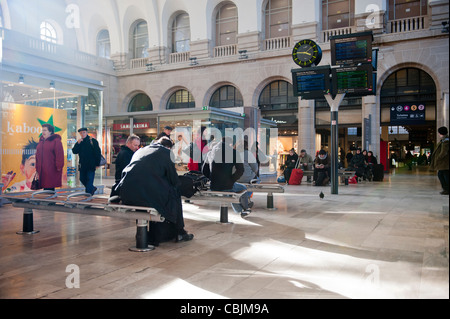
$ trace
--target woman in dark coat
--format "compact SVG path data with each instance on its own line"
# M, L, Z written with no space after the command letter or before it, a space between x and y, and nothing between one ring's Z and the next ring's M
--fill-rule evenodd
M182 207L181 196L179 192L179 180L175 165L171 158L171 153L170 149L173 145L169 138L163 137L157 142L138 150L133 156L130 163L123 171L122 178L116 189L119 194L123 204L127 205L149 207L155 208L166 220L175 225L177 232L176 241L182 241L191 240L194 236L187 233L184 229L184 221L182 211Z
M42 124L42 134L36 149L36 171L39 177L40 186L46 190L53 190L57 187L62 187L62 175L64 164L64 151L61 140L61 136L57 134L54 134L54 127L49 124Z

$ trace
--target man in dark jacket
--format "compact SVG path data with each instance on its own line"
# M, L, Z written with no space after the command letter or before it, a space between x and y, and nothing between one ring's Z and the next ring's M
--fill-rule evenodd
M356 153L352 158L350 162L349 169L349 170L353 169L357 172L355 174L359 177L363 177L364 175L366 165L365 156L361 153L361 149L359 147L356 151Z
M443 126L438 129L438 132L441 138L434 151L431 157L430 169L438 172L438 177L441 184L443 190L439 194L445 195L449 195L449 138L448 131L447 127Z
M207 154L205 162L203 166L203 174L210 179L211 182L210 187L212 191L217 191L240 192L247 189L245 185L235 182L244 174L244 166L240 156L232 146L232 142L230 138L224 137L221 142L216 143ZM249 200L249 195L247 193L240 197L240 203L232 203L233 210L237 213L240 213L242 217L246 217L250 213Z
M317 157L315 158L314 163L314 175L313 179L315 183L315 186L327 186L331 176L331 158L330 158L325 150L320 150Z
M289 154L286 158L285 164L285 168L283 172L286 182L287 183L288 183L292 172L292 169L296 168L297 163L298 159L298 154L296 153L294 148L293 148L289 151Z
M140 139L138 135L132 134L127 139L126 144L121 146L121 149L116 158L115 165L116 169L115 176L115 182L117 183L121 180L122 176L122 171L131 161L133 154L139 149L140 145Z
M73 154L79 154L79 162L80 182L84 185L86 189L86 193L94 194L97 189L93 184L94 180L96 167L99 166L101 157L101 151L97 140L93 138L88 135L87 128L80 128L78 131L81 137L77 142L72 149Z
M193 235L187 233L184 229L184 221L182 207L181 196L179 190L179 180L175 165L171 159L171 149L173 145L170 139L164 137L159 140L135 152L130 163L123 171L122 178L117 187L118 192L123 204L127 205L149 207L155 208L162 216L176 228L176 241L187 241L193 239Z

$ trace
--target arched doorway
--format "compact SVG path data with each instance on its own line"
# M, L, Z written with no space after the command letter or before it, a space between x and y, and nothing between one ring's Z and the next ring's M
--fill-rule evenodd
M426 156L432 152L435 143L436 129L436 107L437 103L436 90L436 86L431 76L423 70L412 67L406 67L398 70L390 75L383 83L380 93L381 136L383 140L388 142L391 165L398 167L403 165L406 156L409 152L414 156L413 161L415 165L427 165Z

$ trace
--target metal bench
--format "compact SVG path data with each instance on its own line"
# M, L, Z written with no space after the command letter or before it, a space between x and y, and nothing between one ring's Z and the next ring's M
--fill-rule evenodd
M39 210L90 215L102 216L133 220L137 220L136 245L128 250L142 252L153 250L155 247L147 244L147 227L149 221L160 222L164 222L164 217L159 214L154 208L146 207L122 205L111 202L109 197L105 196L93 196L90 194L82 192L58 191L51 191L45 190L43 191L3 194L1 197L11 202L13 207L23 208L23 224L22 231L18 231L17 234L35 234L40 231L34 229L33 220L33 210Z
M284 187L282 185L276 184L261 184L251 183L249 184L244 184L247 188L248 193L249 192L262 193L267 193L267 209L271 210L275 210L278 208L274 208L273 193L284 193L285 191Z
M338 176L342 178L341 180L346 186L348 183L348 178L349 178L355 175L356 172L354 171L348 171L345 169L339 169L338 172ZM314 171L312 170L304 170L303 172L303 176L312 176L314 175Z
M228 220L228 204L233 203L239 203L242 196L247 192L246 190L239 192L233 192L211 191L201 191L196 193L190 198L183 197L184 201L190 203L193 201L198 201L196 200L205 201L220 202L220 219L219 223L226 224L232 224Z

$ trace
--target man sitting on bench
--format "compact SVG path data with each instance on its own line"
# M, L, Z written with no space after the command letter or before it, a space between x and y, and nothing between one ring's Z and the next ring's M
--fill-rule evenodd
M163 232L174 232L169 236L164 233L164 240L159 240L162 238L156 238L152 244L158 245L160 241L172 240L174 238L176 242L193 240L194 235L187 233L184 228L184 221L182 207L181 196L179 190L179 181L177 172L174 163L171 159L171 149L173 145L172 141L166 137L162 137L155 143L140 149L134 154L130 163L123 171L122 178L117 187L117 191L120 195L123 204L127 205L149 207L155 208L169 223L156 223L165 225L168 229ZM153 236L150 232L149 239Z
M315 186L327 186L330 180L331 172L331 160L326 151L324 150L320 150L317 157L316 157L314 165L314 176Z
M232 146L232 141L229 137L224 137L221 142L216 143L207 154L205 162L203 166L203 174L210 179L210 187L211 191L216 191L239 192L247 190L247 186L236 182L244 173L244 166L240 157L240 156ZM231 203L233 209L236 213L240 213L242 217L246 217L250 213L249 200L249 195L247 193L240 197L240 203Z

